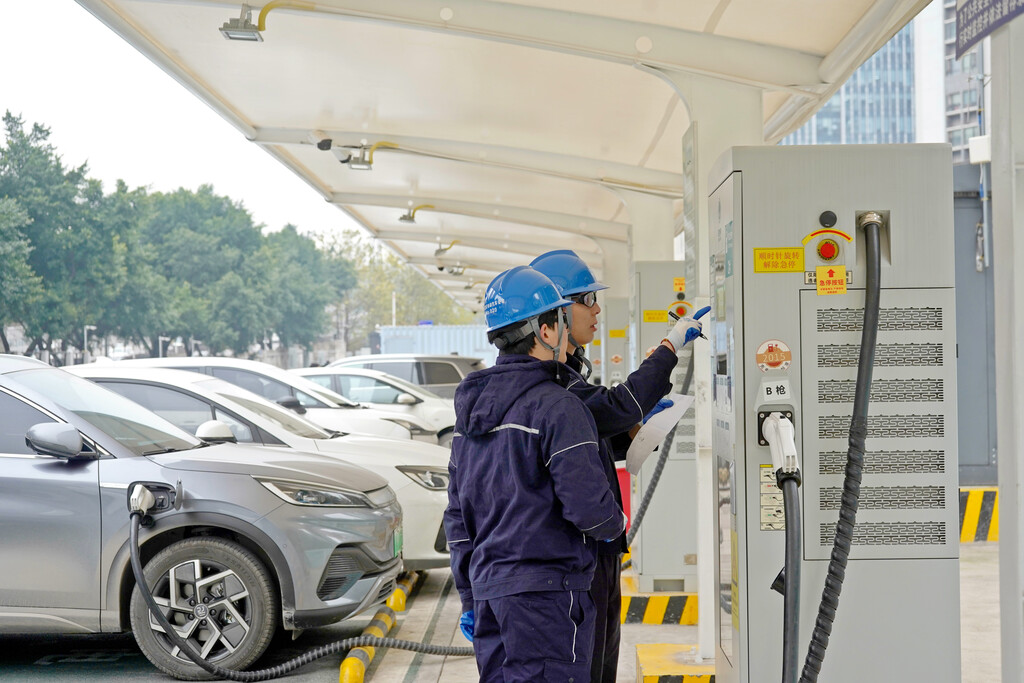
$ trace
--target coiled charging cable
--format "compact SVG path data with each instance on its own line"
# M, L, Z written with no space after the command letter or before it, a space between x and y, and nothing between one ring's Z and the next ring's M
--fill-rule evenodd
M141 510L131 510L130 548L131 565L142 596L156 620L160 624L169 640L177 647L194 663L207 672L222 679L237 681L264 681L280 677L325 656L360 647L388 648L412 651L430 655L469 657L475 655L472 647L439 646L389 638L379 638L371 636L362 636L340 640L316 648L274 667L251 671L238 671L224 668L203 659L177 632L164 615L152 594L146 582L139 551L139 528L145 512Z

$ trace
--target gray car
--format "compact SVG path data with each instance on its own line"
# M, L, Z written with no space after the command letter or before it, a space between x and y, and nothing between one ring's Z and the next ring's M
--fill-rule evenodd
M385 600L392 590L401 565L401 513L392 491L378 474L324 456L233 444L207 445L136 404L93 383L26 357L0 355L0 519L3 523L3 541L0 545L0 633L88 633L132 631L144 655L162 670L181 679L209 677L176 651L148 611L130 569L128 493L133 482L153 482L177 491L177 509L162 513L140 537L142 559L150 588L182 636L192 641L208 660L233 670L248 667L265 651L277 629L295 630L333 623Z

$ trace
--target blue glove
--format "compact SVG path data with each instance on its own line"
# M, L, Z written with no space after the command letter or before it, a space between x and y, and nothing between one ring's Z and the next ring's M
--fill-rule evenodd
M475 616L473 610L469 610L461 615L459 622L459 628L468 641L473 642L473 638L475 623Z
M710 305L701 309L692 317L680 318L666 337L669 342L677 352L686 344L691 342L698 337L702 335L702 325L698 320L710 311Z
M650 418L675 404L672 400L665 398L661 398L653 409L643 417L642 421L645 425Z

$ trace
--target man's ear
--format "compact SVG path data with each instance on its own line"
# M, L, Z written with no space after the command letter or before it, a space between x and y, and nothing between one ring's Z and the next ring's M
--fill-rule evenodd
M542 335L547 335L546 341L555 346L558 342L559 332L558 323L556 320L556 323L552 325L546 324L541 324L539 329L540 329Z

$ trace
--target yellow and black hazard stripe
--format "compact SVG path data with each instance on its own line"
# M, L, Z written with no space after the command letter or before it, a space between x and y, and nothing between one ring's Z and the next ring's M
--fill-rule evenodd
M404 612L408 598L421 581L426 576L425 572L414 572L400 574L396 583L396 587L393 593L386 601L386 605L396 612Z
M960 488L959 497L960 542L998 541L999 518L998 513L998 488L992 487Z
M352 648L340 665L339 683L363 683L365 675L375 655L375 648L367 646ZM368 626L364 628L361 635L381 638L385 637L394 625L396 620L395 612L389 607L381 606Z
M620 623L627 624L675 624L692 625L697 623L697 594L673 594L671 595L623 595Z

